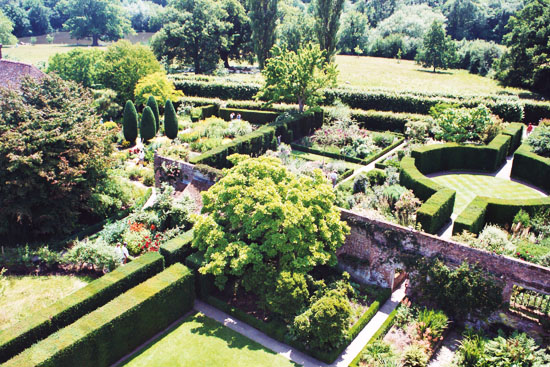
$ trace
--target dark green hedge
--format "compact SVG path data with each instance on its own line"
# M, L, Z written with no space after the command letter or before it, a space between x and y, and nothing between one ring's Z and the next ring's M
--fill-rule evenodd
M192 251L190 245L193 238L193 232L194 231L190 230L170 240L163 244L160 248L160 253L165 259L166 266L168 266L179 262L183 263L185 259Z
M422 230L431 234L436 234L450 217L453 211L456 195L456 191L449 189L444 189L438 191L433 195L421 206L417 212L417 223L422 224Z
M477 145L467 145L454 143L434 144L425 146L415 149L411 152L411 156L416 159L416 166L421 173L426 174L443 171L464 170L483 171L494 172L504 163L512 137L508 135L499 134L487 146Z
M194 122L213 116L218 114L218 106L213 104L208 104L210 105L205 105L198 107L193 108L191 111L191 120Z
M241 119L253 124L260 125L267 124L272 122L281 114L277 112L267 111L250 110L234 108L220 108L219 111L218 116L223 119L229 121L232 113L236 115L241 114Z
M176 264L130 290L98 309L88 314L69 326L62 329L28 349L6 363L5 367L45 366L96 367L109 366L164 329L187 312L192 309L194 301L193 274L183 264Z
M292 141L311 134L315 130L321 126L323 122L323 112L315 112L317 113L291 114L285 114L280 116L275 122L262 126L251 133L235 139L229 143L204 153L199 156L191 158L190 162L194 164L205 164L219 169L224 168L228 168L232 165L227 159L228 156L237 153L258 156L270 149L276 149L277 143L277 138L281 136L281 141L287 143L291 143Z
M68 325L88 313L103 305L127 290L146 280L164 269L164 259L159 253L148 253L135 260L107 274L50 306L39 311L9 328L0 331L0 362L3 362L42 339L46 338L55 331Z
M523 122L528 123L533 123L537 124L541 119L550 118L550 103L546 102L532 101L524 101L524 117Z
M210 295L213 291L215 286L214 283L214 277L210 274L200 274L198 271L204 262L204 253L200 252L195 252L187 257L184 264L194 271L195 275L195 288L197 296L203 300L207 300Z
M414 157L405 157L401 160L400 179L400 184L412 190L417 197L422 201L426 201L427 200L438 191L446 188L438 184L421 173L416 166Z
M367 344L368 345L379 339L383 338L389 331L395 322L395 318L397 314L399 307L401 307L400 303L388 316L386 320L369 340ZM364 350L364 348L355 358L349 365L351 367L358 367Z
M362 128L369 130L386 131L397 131L404 134L406 128L405 126L408 122L415 121L422 121L428 117L424 115L405 113L401 113L371 110L367 111L359 110L352 110L352 118L358 122Z
M520 123L511 123L504 129L503 134L511 136L511 140L509 148L507 155L510 155L517 150L521 143L523 132L524 125Z
M453 230L453 234L459 234L464 231L468 231L472 233L479 233L483 228L485 224L485 220L487 211L487 202L480 197L476 197L458 216L454 223Z
M550 158L546 158L532 152L530 146L525 143L515 152L513 166L512 165L511 177L531 184L547 192L550 192Z

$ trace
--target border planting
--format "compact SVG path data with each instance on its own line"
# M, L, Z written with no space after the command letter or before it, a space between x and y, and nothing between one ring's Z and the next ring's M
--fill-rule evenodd
M193 274L189 269L181 264L176 264L128 291L105 305L81 318L74 323L62 329L28 349L6 363L6 367L15 366L19 367L32 366L70 366L93 367L110 365L168 326L191 309L194 301Z
M59 329L68 325L88 313L103 305L127 290L146 280L164 269L164 259L160 254L151 252L146 254L124 266L119 267L112 272L105 275L50 306L39 311L7 329L0 331L0 362L3 362Z

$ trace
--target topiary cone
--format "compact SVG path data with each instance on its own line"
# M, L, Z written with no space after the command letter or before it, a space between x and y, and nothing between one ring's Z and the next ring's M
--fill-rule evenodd
M177 138L178 132L178 122L176 112L172 103L170 100L167 100L165 106L164 124L165 126L165 134L168 138L173 139Z
M158 132L159 128L160 128L159 111L158 105L155 98L153 96L149 96L146 106L150 107L154 115L155 119L155 133Z
M126 103L123 114L123 133L125 140L129 141L134 146L136 139L138 135L138 115L135 107L132 101L128 100Z
M141 138L144 143L148 142L151 139L155 137L156 133L156 122L154 114L151 108L147 106L144 110L142 114L141 124L140 128L140 132Z

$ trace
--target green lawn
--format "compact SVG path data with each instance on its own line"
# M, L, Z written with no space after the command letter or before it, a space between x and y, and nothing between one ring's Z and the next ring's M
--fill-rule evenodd
M12 325L42 308L50 305L56 301L85 286L91 279L83 277L67 276L6 276L6 286L2 294L0 294L0 329L6 328Z
M459 215L476 196L483 196L496 198L509 199L519 198L524 199L544 197L544 195L537 191L527 186L509 180L483 175L461 174L451 174L433 177L432 180L442 185L453 189L457 192L453 214Z
M34 45L26 45L15 47L14 46L4 47L2 51L5 59L8 59L32 64L39 67L46 66L49 58L57 53L63 53L68 52L76 48L85 48L88 46L72 46L64 44L38 44Z
M206 366L210 367L223 366L278 366L285 367L298 365L267 349L230 329L199 313L185 319L182 323L170 330L153 343L132 357L124 366L136 367L141 366L169 366L174 367L183 366L190 367L194 366L201 367Z

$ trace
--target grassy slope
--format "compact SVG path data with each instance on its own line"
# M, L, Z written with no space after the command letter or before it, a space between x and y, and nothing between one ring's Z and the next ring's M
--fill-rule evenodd
M463 174L451 174L432 178L432 180L442 185L456 190L457 194L453 213L457 215L461 213L471 201L477 196L483 196L506 199L520 198L522 199L539 198L543 195L537 191L519 183L500 178L496 178L491 176Z
M76 48L82 47L83 48L88 46L73 46L62 44L37 44L35 45L27 45L15 47L14 46L8 47L4 47L2 51L3 51L4 58L8 59L32 64L39 67L45 66L51 56L55 55L57 53L61 53L68 52Z
M70 276L7 276L7 286L0 298L0 329L7 328L38 310L49 305L86 285L92 279Z
M174 367L183 366L190 367L195 366L199 367L206 366L282 366L297 366L294 363L282 357L228 328L201 314L197 314L187 318L180 324L171 329L159 339L138 353L123 366L135 367L142 366L170 366Z

